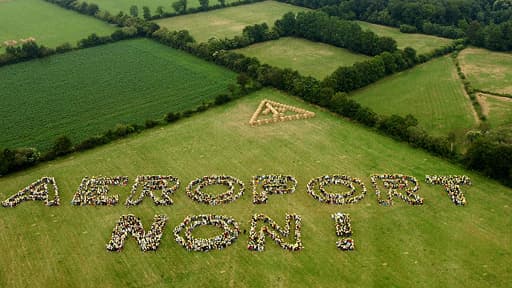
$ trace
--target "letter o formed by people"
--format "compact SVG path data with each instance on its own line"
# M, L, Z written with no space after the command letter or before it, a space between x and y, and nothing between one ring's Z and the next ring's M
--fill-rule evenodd
M220 215L201 215L187 216L181 224L175 227L174 234L176 242L189 251L207 252L211 250L220 250L226 248L235 242L240 232L239 224L231 217ZM209 238L196 238L192 236L193 231L197 228L205 225L212 225L220 228L223 230L222 234ZM180 235L183 230L185 230L185 238Z
M362 200L367 193L367 189L360 179L351 177L346 175L325 175L311 180L307 185L307 191L312 197L320 202L331 204L336 204L340 205L345 204L353 204ZM343 193L331 193L326 190L326 187L332 185L340 185L348 187L350 190ZM361 187L361 193L357 195L353 195L357 192L356 186ZM316 188L318 188L319 193L315 192Z
M186 188L186 192L189 197L196 202L200 203L204 203L210 205L216 205L229 203L236 200L243 195L245 187L244 183L235 177L224 175L217 176L216 174L211 176L205 176L201 178L198 178L190 182ZM220 185L218 184L227 186L229 188L226 192L216 195L205 193L201 190L204 188L211 185ZM238 185L240 187L237 193L235 193L235 185Z

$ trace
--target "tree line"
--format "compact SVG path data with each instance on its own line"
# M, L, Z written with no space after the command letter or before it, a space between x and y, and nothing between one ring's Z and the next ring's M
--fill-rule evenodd
M361 53L370 56L374 56L384 52L393 52L397 50L397 45L395 40L389 37L381 37L370 31L364 31L358 24L351 21L342 20L336 17L332 17L322 12L313 11L311 12L300 12L296 14L290 12L286 14L280 19L275 22L276 31L282 36L293 36L307 39L312 41L321 42L350 50L357 53Z
M39 44L35 41L29 41L18 46L10 46L6 48L6 52L4 54L0 54L0 67L33 59L46 57L57 54L65 53L74 50L92 47L122 40L134 38L139 36L137 33L137 29L133 27L124 27L114 31L111 35L99 36L97 34L93 33L77 42L76 47L67 42L60 45L55 48L50 48Z

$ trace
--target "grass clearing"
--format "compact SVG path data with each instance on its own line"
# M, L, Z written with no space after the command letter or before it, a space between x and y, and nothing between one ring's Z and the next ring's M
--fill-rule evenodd
M162 6L165 12L173 12L175 11L172 5L175 1L169 0L132 0L128 1L124 0L95 0L94 3L98 4L102 11L107 11L111 13L116 14L121 11L125 13L130 13L130 8L133 4L138 7L138 14L142 19L143 13L143 7L146 6L150 9L152 15L156 14L157 7ZM187 2L187 8L195 8L200 7L199 0L192 0ZM209 6L220 4L219 0L213 0L209 1ZM236 0L226 0L225 2L226 4L235 2L239 2Z
M512 190L471 172L356 125L273 90L263 90L239 100L165 127L153 130L88 151L44 164L23 172L0 178L0 198L4 199L41 176L55 176L61 192L62 206L50 208L41 203L27 202L13 209L0 209L0 254L0 287L97 287L100 280L103 287L135 286L175 287L348 287L392 287L507 287L512 280L512 253L510 228L512 224ZM224 214L234 217L244 229L249 229L249 217L255 213L265 213L283 225L284 213L301 214L304 251L288 252L280 249L268 238L265 252L257 253L247 251L247 235L241 234L236 243L224 250L206 253L188 252L174 241L172 230L188 215L207 213ZM173 198L175 204L170 207L155 206L147 199L139 206L128 209L121 205L113 207L72 207L69 203L83 176L101 175L129 175L131 185L138 174L171 174L180 178L182 186ZM170 218L157 253L142 253L131 238L121 253L108 253L105 248L115 223L121 215L131 213L141 218L145 228L149 227L154 215L161 212ZM341 206L327 205L314 201L304 190L310 178L333 173L340 173L362 178L369 190L368 195L358 204ZM185 194L184 188L192 179L213 173L233 175L246 183L247 189L243 197L227 205L209 206L192 202ZM398 202L392 207L379 206L370 185L369 174L385 172L411 174L420 180L420 193L425 199L425 205L414 207ZM251 128L247 122L261 100L265 98L311 110L318 115L314 118ZM265 173L284 173L294 175L298 181L297 191L290 195L271 195L266 205L252 205L250 187L251 176ZM465 207L457 207L452 204L442 187L423 184L424 174L467 174L473 179L473 187L463 187L469 204ZM351 214L356 250L348 253L337 250L334 223L329 216L337 211ZM120 193L120 201L125 201L131 187L125 187ZM199 232L210 235L209 230Z
M447 45L454 40L423 34L419 34L403 33L397 28L387 26L379 25L367 22L361 21L355 21L364 29L370 30L380 36L385 36L390 37L396 40L398 48L402 49L406 47L412 47L417 51L418 55L430 52L437 48Z
M48 149L58 135L68 135L75 143L115 127L116 124L143 124L148 119L161 119L167 112L179 112L195 108L205 101L212 101L218 94L227 92L227 85L235 82L236 74L226 69L204 61L181 51L175 50L147 39L138 39L119 42L0 68L0 90L2 94L0 136L0 147L36 147L40 149Z
M265 1L252 4L226 8L207 12L168 18L155 21L158 24L171 30L188 30L195 39L199 42L205 42L212 37L223 38L227 37L230 38L242 34L242 29L249 25L258 24L265 22L271 27L273 26L275 21L283 16L286 12L293 12L295 13L308 10L308 9L274 1Z
M474 127L476 124L471 103L465 92L456 72L455 66L449 56L432 60L416 67L383 79L373 84L352 93L353 98L360 103L373 109L378 113L387 115L396 114L401 115L412 114L417 118L421 127L435 135L446 135L451 131L465 130Z
M7 40L17 40L32 37L36 38L37 43L54 48L59 45L68 42L75 47L78 40L85 38L92 33L96 33L101 36L110 34L116 29L112 26L94 18L83 15L73 11L64 9L56 5L40 0L16 0L14 1L0 2L0 47L1 45L0 53L4 52L3 42Z
M467 48L460 52L459 57L462 70L474 88L490 92L512 94L512 53L504 53L491 51L479 48Z
M487 121L491 126L495 128L503 126L512 126L512 98L501 97L485 94L479 94L479 100L484 108L484 113L487 117Z
M370 57L364 55L351 52L349 50L322 43L314 42L304 39L289 37L285 37L277 40L258 43L235 51L250 57L255 57L259 59L264 63L274 66L284 68L289 68L299 71L301 74L315 77L321 79L331 74L340 66L349 66L355 63L370 59Z

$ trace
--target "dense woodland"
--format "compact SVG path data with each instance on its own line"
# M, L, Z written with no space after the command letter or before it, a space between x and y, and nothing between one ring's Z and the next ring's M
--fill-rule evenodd
M246 92L249 77L254 80L253 88L260 85L274 87L300 97L311 103L316 104L397 139L482 172L508 185L512 185L512 143L481 133L474 137L464 153L454 150L449 137L433 137L417 126L418 122L413 115L403 116L382 116L350 99L346 93L367 85L384 77L409 68L433 58L465 48L461 40L425 55L417 55L413 48L397 49L395 40L387 37L380 37L372 32L363 31L356 23L340 19L361 19L391 25L410 25L406 29L423 31L426 22L466 33L470 43L476 44L468 28L477 25L484 31L483 46L487 45L492 38L494 42L503 42L500 47L491 47L497 50L506 50L512 48L512 31L505 36L491 37L484 32L493 27L512 27L510 16L512 5L507 6L507 2L479 7L488 1L458 1L453 7L442 1L415 1L426 4L420 7L446 7L437 12L428 14L413 12L417 18L403 18L405 7L413 1L343 1L339 3L328 1L291 3L315 8L322 7L327 13L316 11L295 14L287 13L271 28L266 24L258 24L246 27L242 35L229 39L214 39L206 43L197 43L187 31L169 31L152 22L125 14L114 15L97 13L97 5L80 3L70 0L48 0L66 8L90 15L93 10L96 17L123 27L110 36L99 37L94 34L78 42L79 49L135 37L149 37L165 45L182 50L240 73L239 82L240 90ZM326 43L375 57L348 67L341 67L322 81L301 75L296 71L261 64L259 60L228 51L228 50L285 36L293 36ZM140 130L145 127L128 127L123 131L109 131L99 138L92 138L74 146L65 137L57 139L52 150L43 155L33 149L4 149L0 151L0 174L25 168L45 159L51 159L71 152L91 148ZM0 56L0 65L42 57L71 50L69 43L54 50L35 44L27 44L17 48L8 49L6 54ZM213 104L219 105L228 101L234 96L221 95ZM166 122L174 122L183 115L166 115ZM374 18L380 15L389 15L387 22ZM402 13L398 15L393 10L400 5ZM199 107L197 113L208 107ZM490 19L498 19L494 25ZM496 5L502 8L497 12ZM462 22L469 23L465 27ZM146 125L150 128L155 125Z

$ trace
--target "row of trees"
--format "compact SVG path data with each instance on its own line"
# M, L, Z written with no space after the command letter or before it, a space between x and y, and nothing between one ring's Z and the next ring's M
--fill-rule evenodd
M98 9L91 9L83 8L87 11L91 10L91 11L95 10L95 13L91 14L84 11L81 7L97 7L99 6L93 3L81 2L77 0L44 0L46 1L60 6L64 8L76 11L80 13L89 15L111 24L115 24L120 27L130 27L134 28L138 31L135 36L149 36L160 27L156 23L150 22L143 19L126 14L123 12L119 12L118 14L114 15L107 11L100 11L98 7Z
M313 41L321 42L348 49L355 52L371 56L377 55L383 52L393 52L397 50L397 45L395 40L389 37L380 37L370 31L363 31L359 25L351 21L344 21L321 12L312 11L312 12L289 13L285 14L282 18L275 22L276 31L282 36L294 36L304 38Z

